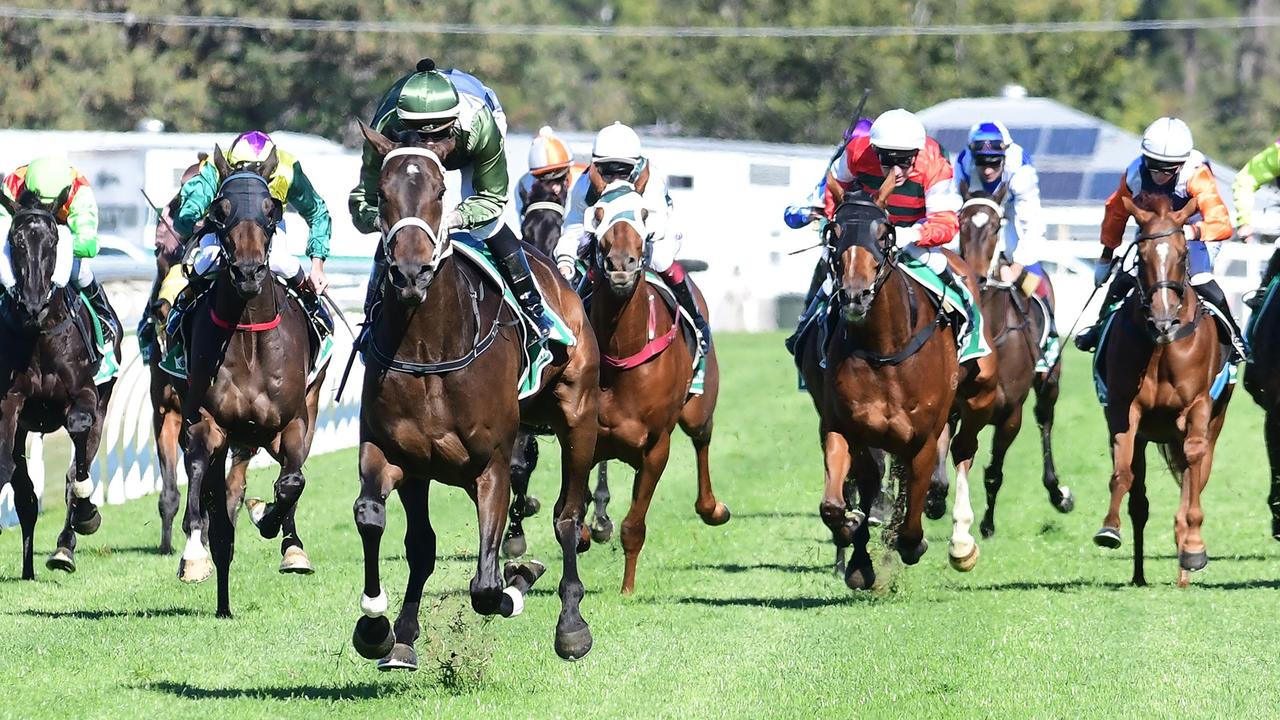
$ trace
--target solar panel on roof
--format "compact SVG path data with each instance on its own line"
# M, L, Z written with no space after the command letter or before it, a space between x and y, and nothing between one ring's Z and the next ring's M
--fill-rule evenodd
M931 134L941 147L948 152L954 157L965 147L968 136L968 128L942 128Z
M1080 172L1041 172L1039 176L1040 195L1043 201L1050 202L1072 202L1077 201L1081 193L1084 173Z
M1039 150L1040 138L1042 129L1038 127L1014 127L1009 129L1010 134L1015 142L1023 148L1025 152L1035 155Z
M1084 156L1093 154L1097 144L1099 133L1098 128L1068 128L1060 127L1051 129L1045 154L1064 156Z
M1119 174L1114 172L1099 172L1094 174L1089 178L1085 199L1101 202L1106 200L1119 186Z

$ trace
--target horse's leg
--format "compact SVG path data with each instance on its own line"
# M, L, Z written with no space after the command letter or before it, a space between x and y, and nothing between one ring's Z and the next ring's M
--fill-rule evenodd
M527 543L522 524L529 503L528 492L529 480L537 461L537 441L534 435L521 431L517 435L514 447L510 473L513 498L508 513L509 523L502 547L503 554L507 557L516 558L524 555L527 550Z
M1185 528L1179 545L1180 587L1189 582L1188 572L1201 570L1208 564L1208 558L1201 531L1204 518L1201 496L1209 478L1213 452L1213 442L1209 436L1209 428L1211 403L1206 395L1187 415L1187 436L1182 446L1181 460L1185 463L1183 477L1183 499L1176 522Z
M99 397L97 389L90 387L78 392L66 419L66 430L72 441L74 450L73 468L74 474L68 473L72 495L71 500L70 527L63 532L73 531L80 535L90 535L97 531L101 523L101 516L91 499L93 485L90 479L91 466L97 452L101 437L102 421L98 406Z
M1113 434L1112 441L1113 471L1109 485L1111 493L1110 505L1103 522L1103 527L1095 533L1094 541L1097 545L1113 549L1120 547L1121 543L1119 509L1121 501L1129 490L1133 482L1133 474L1132 465L1134 456L1138 418L1135 413L1131 413L1130 422L1126 432Z
M1003 416L995 420L992 442L992 453L991 460L985 471L984 478L984 485L986 493L987 507L980 525L981 534L985 538L993 537L996 531L994 518L997 497L1003 482L1003 467L1007 452L1019 432L1022 419L1022 406L1018 405Z
M872 559L867 549L870 537L870 524L864 520L870 515L872 506L880 500L883 468L869 450L863 449L854 459L854 475L859 493L859 511L863 514L864 521L858 524L853 534L853 551L845 571L844 579L848 587L855 590L869 589L874 585L875 577Z
M171 408L158 408L153 411L153 428L156 441L156 450L159 462L162 488L158 501L158 509L161 520L161 536L159 552L166 555L172 554L172 525L182 498L177 486L178 436L181 426L181 414ZM164 400L152 396L157 405Z
M1034 385L1035 396L1034 415L1040 431L1043 467L1042 481L1047 491L1051 503L1059 512L1068 513L1074 509L1074 497L1068 487L1059 483L1053 458L1051 435L1060 388L1061 366L1059 362L1051 372L1037 375Z
M978 444L977 432L987 423L965 418L952 441L951 452L956 471L955 498L952 511L953 527L948 549L951 566L962 572L969 572L975 565L979 555L979 548L970 531L974 519L969 490L969 473L972 467Z
M607 507L611 498L607 478L607 462L601 461L597 467L597 483L592 497L593 511L593 518L590 523L590 530L593 541L603 543L611 539L614 529L614 523L607 513Z
M886 457L883 451L871 449L868 453L868 459L871 464L868 470L876 476L877 482L873 490L874 500L866 517L866 522L873 526L878 526L889 522L894 511L895 490L892 477L886 478ZM855 468L855 475L859 472Z
M906 513L897 535L896 548L905 565L915 565L928 549L928 543L924 536L921 517L925 506L926 496L930 489L930 479L938 464L938 448L935 440L926 440L903 469L901 482L905 483L907 499Z
M635 575L638 557L646 538L646 515L659 479L669 458L671 437L669 433L662 433L653 444L644 452L640 468L636 474L634 483L632 504L622 524L621 540L625 556L623 581L621 590L623 594L631 594L634 590Z
M387 655L379 661L378 668L382 670L399 669L417 670L418 660L414 646L420 634L419 616L423 586L436 567L436 538L429 516L429 479L425 477L413 477L400 484L397 492L405 511L406 525L404 544L409 572L401 608L394 625L395 643Z
M596 443L597 426L594 408L598 400L588 403L590 411L577 414L566 412L566 427L560 434L562 477L560 493L555 506L554 526L557 539L561 545L563 564L563 575L558 589L561 602L561 609L556 630L555 650L561 659L574 660L584 657L591 650L593 639L589 626L581 614L580 606L585 590L578 571L577 553L585 512L586 496Z
M10 482L13 492L13 501L20 525L22 537L22 580L34 580L34 529L37 521L38 503L33 483L30 477L25 456L26 431L19 429L16 434L12 456L14 467Z
M188 434L187 450L185 456L189 481L189 494L199 489L202 507L208 507L210 553L217 572L217 617L230 617L229 596L229 570L234 547L234 516L228 506L235 495L228 486L225 474L225 462L228 439L224 431L209 416L202 416L200 420L191 425Z
M944 428L937 442L937 462L930 475L930 483L924 510L927 517L934 520L940 519L946 514L946 503L949 490L949 480L947 472L947 452L951 441L952 429L949 422Z
M302 468L306 458L308 443L308 423L306 417L297 417L281 431L279 439L279 451L281 459L281 472L275 484L273 501L258 507L251 516L262 537L272 539L279 535L285 516L289 515L299 499L305 487L305 479ZM282 553L290 544L286 542L282 549Z
M1137 586L1145 586L1144 561L1144 529L1149 516L1149 505L1145 482L1145 457L1146 441L1140 441L1135 444L1135 450L1132 463L1133 482L1128 499L1128 509L1131 520L1134 539L1134 569L1132 583Z
M856 522L848 516L846 509L847 505L844 493L844 486L853 465L853 452L846 437L842 434L834 431L824 430L821 435L825 472L823 497L819 506L820 517L831 533L833 542L837 549L837 562L845 548L853 543L857 526L865 522Z
M404 475L402 468L390 463L380 448L372 442L361 442L359 455L360 491L353 508L355 522L362 541L364 565L364 580L360 606L363 615L357 622L352 640L354 647L361 656L370 659L380 659L387 655L395 643L394 631L386 616L389 601L380 583L379 562L380 543L386 524L386 497L403 481Z
M196 450L192 432L194 424L187 432L184 454L188 480L186 509L184 513L183 528L187 538L179 563L177 575L180 581L186 583L199 583L208 579L213 573L213 566L206 546L209 529L209 517L204 500L204 472L208 459L206 455L202 455L200 462L201 472L193 475L191 453ZM179 439L182 439L181 419L179 425ZM201 448L200 453L207 453L207 449Z
M501 613L505 616L510 616L518 612L513 604L513 598L503 592L503 583L498 564L499 547L506 519L506 512L511 495L510 480L510 456L498 447L490 458L489 463L468 491L476 505L478 522L479 536L477 559L477 570L469 585L472 608L480 615L491 615Z
M680 423L684 431L691 439L696 455L698 483L698 491L695 503L695 510L705 524L713 526L721 525L728 522L731 514L726 504L717 500L712 489L709 466L709 447L713 432L713 420L709 416L704 424L694 425L686 423L686 414L682 414Z
M1272 537L1280 542L1280 410L1271 409L1266 412L1264 427L1264 435L1270 466L1270 493L1268 499L1272 520Z

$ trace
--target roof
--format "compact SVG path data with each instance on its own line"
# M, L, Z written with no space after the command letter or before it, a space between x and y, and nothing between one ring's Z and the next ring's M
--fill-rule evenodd
M39 147L57 147L68 152L91 150L168 149L210 149L217 143L227 148L238 133L171 133L39 130L10 130L0 130L0 156L21 150L25 154L30 154L28 149ZM353 151L320 136L284 131L270 133L274 140L295 155L347 154Z

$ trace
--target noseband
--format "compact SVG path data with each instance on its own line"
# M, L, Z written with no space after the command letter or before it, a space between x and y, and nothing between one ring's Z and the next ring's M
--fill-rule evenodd
M1173 292L1178 301L1174 314L1175 318L1180 315L1184 306L1183 299L1190 286L1186 280L1175 281L1171 280L1161 280L1148 287L1142 283L1142 272L1138 272L1138 283L1140 290L1140 303L1144 313L1148 319L1148 332L1153 340L1157 339L1151 326L1151 307L1156 294L1165 290ZM1162 239L1181 233L1181 228L1175 227L1170 229L1154 233L1139 233L1135 238L1135 242L1132 247L1137 247L1142 241ZM1195 330L1199 319L1198 314L1188 323L1182 324L1173 334L1172 341L1180 340L1191 335ZM1141 264L1141 255L1138 253L1138 263Z
M443 211L438 225L434 227L423 218L416 216L404 216L388 228L383 219L382 249L387 262L391 262L391 244L396 233L407 227L416 227L425 232L433 245L432 255L427 264L428 269L433 276L443 261L453 253L452 237L444 230L445 217ZM446 171L440 158L431 149L418 147L401 147L392 150L385 155L382 166L384 170L388 162L395 158L408 156L423 157L433 162L444 177Z

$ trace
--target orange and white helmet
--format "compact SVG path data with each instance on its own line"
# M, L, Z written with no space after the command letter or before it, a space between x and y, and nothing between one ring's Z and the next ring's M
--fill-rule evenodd
M571 166L573 159L572 151L564 141L555 136L550 126L543 126L531 144L528 156L528 162L530 173L535 176L541 176L566 170Z

